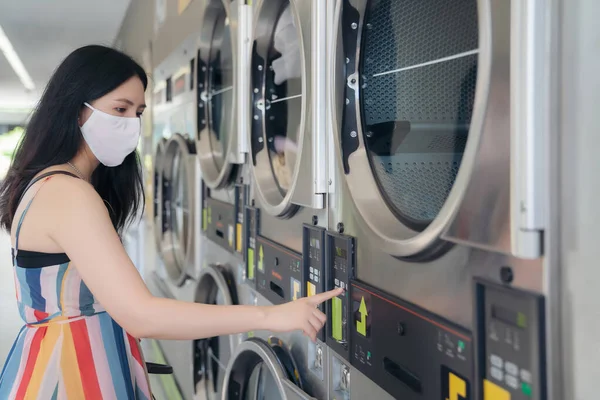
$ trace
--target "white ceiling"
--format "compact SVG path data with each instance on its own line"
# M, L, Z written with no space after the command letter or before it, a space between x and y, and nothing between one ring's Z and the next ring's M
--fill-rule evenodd
M129 0L0 0L0 24L34 82L37 88L33 92L28 94L2 53L0 51L0 119L16 109L31 108L37 101L52 72L67 55L76 48L90 44L112 45L118 32L130 2ZM0 124L8 122L0 120Z

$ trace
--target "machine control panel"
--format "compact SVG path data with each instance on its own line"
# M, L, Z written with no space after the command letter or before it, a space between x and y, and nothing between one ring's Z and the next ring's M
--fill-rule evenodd
M235 251L235 208L233 205L217 200L210 197L210 189L203 183L202 185L203 191L202 229L207 238L214 242L225 249L231 252Z
M305 224L303 227L303 276L302 285L307 297L311 296L325 291L325 253L324 249L326 229L316 226ZM317 334L318 340L325 341L325 333L326 327ZM319 309L326 314L326 308L324 304L320 304Z
M546 398L545 348L545 325L544 300L543 296L477 279L475 285L475 294L478 379L482 388L483 400L540 400Z
M252 288L256 288L256 241L259 230L259 209L247 206L244 209L245 231L245 235L244 239L245 247L244 251L246 264L246 279Z
M243 237L244 233L243 229L245 217L245 207L248 202L248 192L247 185L237 184L235 187L236 200L234 205L235 209L235 253L243 259L245 260L246 254L244 251L244 242Z
M274 304L280 304L298 299L305 296L302 286L302 256L299 254L264 237L256 236L256 289L270 301Z
M325 255L326 259L327 290L332 290L336 288L341 288L345 290L343 294L330 300L327 307L327 325L326 330L327 334L326 341L327 345L348 361L350 356L349 333L349 325L350 295L348 291L351 280L354 278L355 260L355 238L331 232L327 232L326 237Z
M350 290L351 302L350 330L351 334L351 364L394 397L408 400L415 399L473 400L473 341L469 332L437 316L361 282L353 279Z

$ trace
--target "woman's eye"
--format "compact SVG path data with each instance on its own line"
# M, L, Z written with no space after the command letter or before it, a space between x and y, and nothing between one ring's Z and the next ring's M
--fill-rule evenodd
M136 113L137 117L141 117L143 114L143 112L140 112Z
M122 113L126 112L126 109L124 108L116 108L115 110L120 113Z

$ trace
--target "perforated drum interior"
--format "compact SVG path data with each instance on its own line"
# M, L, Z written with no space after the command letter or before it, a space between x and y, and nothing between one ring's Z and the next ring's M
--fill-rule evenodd
M422 230L435 218L446 200L458 172L467 140L473 107L477 73L478 33L477 6L476 0L458 0L449 5L444 1L372 0L367 3L363 27L359 71L361 96L360 103L364 140L371 166L381 192L389 206L401 221L413 229Z

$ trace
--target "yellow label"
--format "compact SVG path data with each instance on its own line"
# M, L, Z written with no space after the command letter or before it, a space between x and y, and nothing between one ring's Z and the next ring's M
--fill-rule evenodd
M316 293L316 285L315 285L311 282L307 282L307 297L314 296Z
M492 382L488 380L484 380L484 393L483 400L511 400L511 395L508 391Z
M343 340L342 333L342 300L338 297L334 297L332 300L332 338L339 341Z
M242 251L242 224L238 223L237 222L236 229L236 251L239 253L243 252Z
M254 266L255 262L254 253L254 249L250 248L248 248L247 255L247 271L248 279L254 279Z
M203 231L206 231L208 226L208 216L207 218L208 213L206 208L203 209L203 214L202 221Z
M449 373L449 398L446 400L460 400L466 398L467 395L466 390L466 382L452 373ZM461 396L461 398L458 397Z
M297 300L300 296L300 283L299 281L294 279L295 278L291 278L293 283L292 286L293 296L293 300Z

